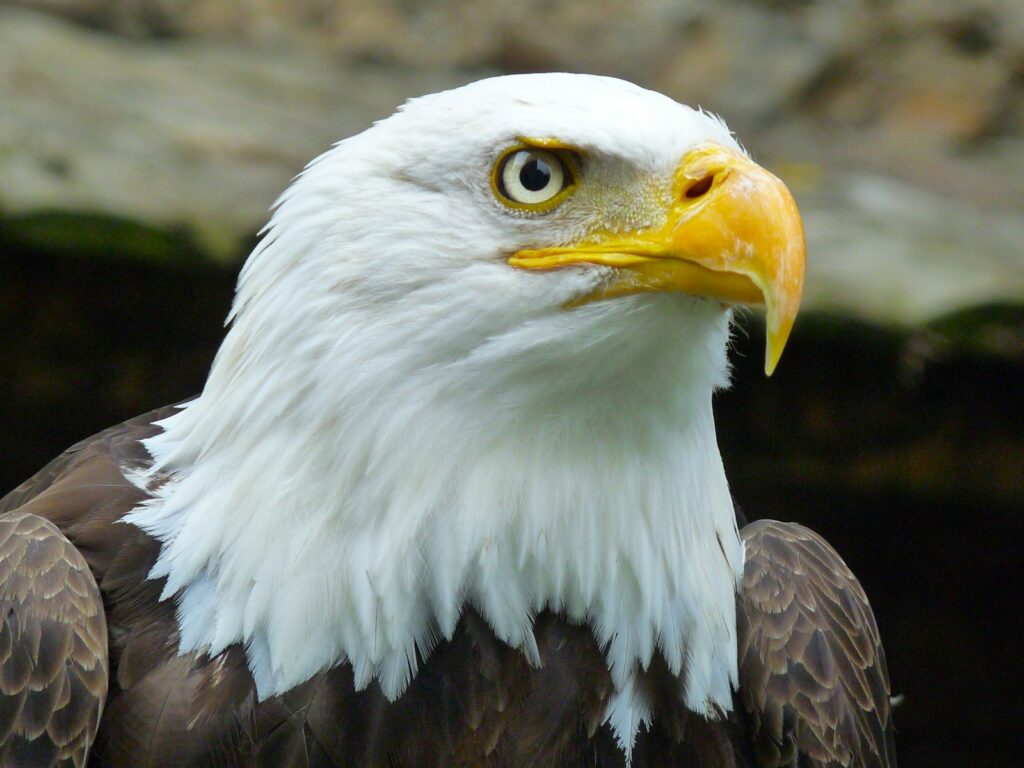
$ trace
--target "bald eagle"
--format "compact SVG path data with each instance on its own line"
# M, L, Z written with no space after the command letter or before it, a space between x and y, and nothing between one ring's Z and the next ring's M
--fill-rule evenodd
M765 303L768 325L766 371L774 370L796 315L804 277L804 237L794 200L782 182L752 162L721 120L629 83L590 76L548 74L494 78L416 100L361 134L342 141L308 166L283 195L240 276L228 331L198 398L135 418L76 445L0 501L0 752L4 766L560 766L894 766L887 671L874 619L859 583L823 539L798 525L764 521L739 529L716 440L711 394L725 385L732 306Z

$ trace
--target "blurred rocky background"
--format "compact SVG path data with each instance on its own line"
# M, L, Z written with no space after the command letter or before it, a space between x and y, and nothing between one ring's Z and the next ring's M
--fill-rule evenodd
M778 373L769 382L759 373L763 330L756 315L746 318L737 337L735 389L718 397L721 439L736 498L749 516L801 520L827 535L861 577L877 608L896 690L906 697L896 716L903 766L1019 766L1022 671L1019 608L1007 595L1021 576L1024 491L1024 3L1019 0L528 0L516 3L392 0L0 0L0 494L70 443L110 423L197 392L222 332L235 275L275 197L313 155L391 112L403 99L497 73L561 69L619 75L722 114L757 158L788 181L805 213L810 259L805 308Z

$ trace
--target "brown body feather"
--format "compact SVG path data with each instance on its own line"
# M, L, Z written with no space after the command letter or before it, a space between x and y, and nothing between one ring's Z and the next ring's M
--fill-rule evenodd
M0 635L0 765L83 765L106 699L89 766L274 766L357 768L488 766L495 768L624 766L624 758L602 716L612 686L602 653L589 630L548 612L536 618L535 633L543 665L533 669L519 652L501 643L476 613L467 609L452 639L435 648L404 695L390 704L375 684L357 693L347 664L327 671L281 696L258 702L242 648L236 646L213 658L178 655L173 601L158 601L163 582L146 579L160 549L155 540L119 519L147 496L124 478L123 469L145 466L149 457L139 441L159 431L152 423L172 413L161 408L76 445L0 502L0 601L16 599L20 631L6 623ZM863 592L837 555L820 538L798 526L756 524L744 530L749 554L740 602L741 686L736 713L717 723L686 712L681 703L685 682L672 676L657 657L642 679L655 716L651 727L639 732L633 766L720 768L750 766L892 766L887 678L877 632ZM80 680L73 718L62 716L63 694L39 698L33 680ZM35 559L20 557L33 538L43 542ZM37 749L38 761L17 763L16 751ZM108 669L102 607L109 630L109 691L104 698ZM28 675L9 671L24 658L32 658ZM32 632L55 639L36 645ZM31 708L20 705L34 696L43 703Z

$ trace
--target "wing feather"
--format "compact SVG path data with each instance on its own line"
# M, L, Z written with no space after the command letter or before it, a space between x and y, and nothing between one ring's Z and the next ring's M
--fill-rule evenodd
M96 733L107 690L107 635L104 610L99 590L83 556L54 525L39 516L18 510L0 515L0 766L84 766Z
M886 663L874 617L861 585L832 547L821 536L798 524L761 520L742 529L747 555L738 605L740 676L740 702L746 718L757 765L766 768L798 765L804 768L892 768L896 765Z

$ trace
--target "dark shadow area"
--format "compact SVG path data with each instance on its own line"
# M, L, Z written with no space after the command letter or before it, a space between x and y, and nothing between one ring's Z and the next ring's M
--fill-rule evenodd
M75 257L59 256L57 248L24 248L0 227L0 353L0 486L5 492L35 472L64 448L110 425L158 405L175 402L198 393L220 339L233 292L236 271L198 263L166 266L108 253L102 259L81 251Z
M757 321L744 321L734 349L735 387L717 397L720 440L735 495L750 519L767 517L804 522L827 537L860 577L874 605L885 642L895 691L907 697L897 712L898 742L904 766L1015 766L1021 668L1018 611L1007 605L1021 562L1024 442L1024 360L979 343L987 332L1024 335L1024 317L1019 310L996 308L979 316L954 319L914 335L831 318L802 317L775 377L763 378L763 332ZM135 414L197 394L220 339L236 272L197 262L168 266L157 259L67 257L65 244L26 244L0 229L0 425L0 494L16 485L73 442Z

